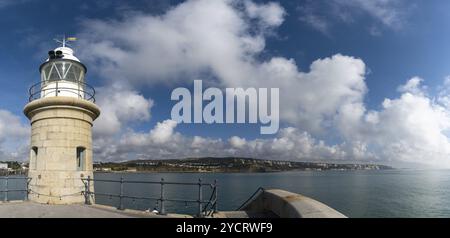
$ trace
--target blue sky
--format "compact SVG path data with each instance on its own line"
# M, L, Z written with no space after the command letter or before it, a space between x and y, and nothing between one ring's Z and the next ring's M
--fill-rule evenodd
M281 55L288 58L293 58L301 68L306 68L316 59L339 53L363 58L371 72L367 77L367 83L370 90L366 99L371 107L377 107L385 97L392 97L397 94L396 87L411 77L417 75L426 79L427 86L434 87L441 84L444 78L449 75L448 64L450 56L450 26L444 23L450 21L450 3L439 1L428 3L421 1L409 1L399 11L406 10L408 15L402 28L397 30L391 29L372 17L358 17L358 22L352 23L336 22L328 37L300 20L302 13L298 10L306 1L279 1L288 14L284 23L276 32L277 36L269 38L265 54L272 55ZM16 80L3 80L6 84L2 91L4 98L0 105L4 108L19 113L26 102L26 89L30 83L39 80L38 67L46 57L46 52L57 45L52 39L63 34L74 35L83 29L79 22L85 19L110 19L121 18L125 12L134 10L162 14L167 7L181 1L131 1L127 7L121 5L120 1L67 1L63 2L30 0L21 2L15 0L1 8L0 28L2 32L0 42L2 74ZM381 32L380 36L371 36L369 28L373 25L379 27ZM90 84L96 85L99 80L95 75L89 75ZM326 10L321 10L326 18L327 14ZM59 12L64 12L64 16L58 16ZM168 94L161 97L164 102ZM333 17L329 17L330 22L335 21Z
M352 105L362 104L364 112L360 120L378 113L377 119L396 117L400 122L416 112L388 115L388 110L382 105L386 98L402 104L402 95L410 93L418 99L425 99L433 112L447 111L447 107L442 103L444 96L445 79L450 73L450 25L450 2L445 1L361 0L318 1L224 1L224 5L210 6L205 3L205 9L226 8L236 13L247 26L242 28L248 36L263 39L264 47L254 52L243 52L261 65L277 57L293 61L299 72L308 73L312 62L339 54L364 63L364 73L360 83L365 86L355 98L341 100ZM147 112L138 112L130 120L116 114L120 128L107 136L124 142L131 135L152 137L150 130L156 131L159 122L163 128L165 120L169 120L172 104L169 94L176 86L192 86L191 81L200 74L174 74L166 78L165 73L133 74L126 72L130 68L102 69L106 63L116 60L117 56L91 56L88 51L99 48L100 43L110 42L122 51L146 50L132 44L138 41L126 30L135 27L134 19L150 28L162 16L163 20L157 24L160 30L142 38L156 45L158 37L167 37L163 27L172 27L170 12L178 12L178 16L183 16L183 9L202 7L202 1L189 1L182 6L180 1L115 1L58 1L28 0L22 1L0 0L0 74L3 87L0 88L0 110L8 111L19 119L18 127L27 128L28 121L22 114L22 108L27 102L27 90L32 83L39 80L38 67L46 57L46 52L58 45L51 40L61 34L73 35L80 38L80 42L75 44L76 53L88 68L88 82L101 90L117 84L117 89L104 90L128 90L138 98ZM346 151L348 146L364 145L364 158L368 161L393 161L394 154L379 153L387 146L378 141L366 140L373 132L375 137L383 138L388 127L381 122L371 131L349 131L338 124L341 107L336 106L332 113L321 111L316 115L325 118L319 129L307 126L310 119L296 121L291 118L282 118L281 129L294 128L297 134L307 133L308 138L315 141L312 146L320 152L320 140L327 148L326 159L340 158L346 161L360 158ZM170 136L177 135L193 144L194 136L211 141L222 140L212 154L239 155L258 155L264 152L239 148L249 147L260 139L267 143L281 142L288 131L283 131L284 135L261 136L258 125L179 125L168 127ZM124 143L114 148L115 153L125 153L121 158L128 158L134 153L148 154L144 149L148 144L131 145ZM214 66L208 65L199 60L192 71L212 67L211 77L205 76L204 80L219 81L226 87L228 79L221 80L223 69L214 70ZM405 126L405 137L393 142L413 149L422 138L415 134L411 135ZM438 145L433 153L447 154L446 138L447 124L436 129L439 136L444 135L443 142L430 142ZM421 77L420 84L412 84L417 90L410 89L399 90L399 86L404 85L414 76ZM21 146L3 139L3 150L10 153ZM322 153L307 152L304 156L294 156L298 160L320 158ZM303 152L297 136L294 143L296 151L286 155L286 159ZM440 156L431 162L423 161L419 158L407 162L433 164L444 162ZM98 148L98 157L107 160L111 155ZM337 146L346 155L333 156L333 146ZM424 119L423 129L431 122L442 120L431 117ZM108 77L107 72L114 72L123 76L120 80ZM99 131L95 137L99 145L106 140ZM165 147L164 151L174 156L185 156ZM300 106L303 112L316 111L307 106ZM209 155L198 151L192 155ZM309 90L320 92L320 87ZM185 39L197 35L184 35ZM191 11L201 15L203 11ZM280 110L285 106L282 99ZM191 72L191 68L182 69Z

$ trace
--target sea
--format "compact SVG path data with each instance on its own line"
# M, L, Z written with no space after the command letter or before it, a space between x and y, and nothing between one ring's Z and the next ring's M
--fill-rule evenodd
M108 180L149 181L159 182L162 178L167 182L187 182L197 183L200 178L205 183L213 183L216 179L218 186L218 210L230 211L239 208L259 187L282 189L301 194L317 200L335 209L349 217L360 218L428 217L450 217L450 170L420 170L394 169L388 170L354 171L301 171L266 173L95 173L94 178L100 180ZM178 200L196 200L198 196L198 185L173 185L165 184L164 189L164 195L166 199ZM161 189L159 184L138 184L124 183L122 190L124 195L132 197L159 197ZM194 215L198 210L197 203L174 201L165 201L166 212L188 214ZM160 205L157 200L149 200L129 198L123 198L122 203L124 208L143 210L151 210L158 209ZM98 181L94 183L96 193L111 194L118 194L120 190L120 183L102 182ZM110 206L119 207L119 198L106 195L95 195L96 203ZM26 187L24 180L9 180L8 189ZM25 192L8 192L8 199L24 199ZM209 199L212 189L206 185L202 190L203 199ZM0 179L0 191L4 190L5 181ZM4 193L0 193L0 200L4 200Z

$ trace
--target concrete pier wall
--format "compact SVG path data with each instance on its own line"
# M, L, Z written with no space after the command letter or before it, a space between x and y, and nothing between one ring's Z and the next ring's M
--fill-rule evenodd
M252 200L244 207L240 210L251 212L270 212L281 218L346 218L346 216L332 208L320 202L305 196L278 189L269 189L262 192Z

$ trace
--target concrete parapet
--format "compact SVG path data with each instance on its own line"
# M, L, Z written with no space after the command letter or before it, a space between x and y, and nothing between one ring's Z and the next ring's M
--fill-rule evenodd
M324 204L308 197L282 190L276 189L268 189L270 190L265 190L252 200L244 207L240 210L255 212L270 212L281 218L346 218L346 216Z

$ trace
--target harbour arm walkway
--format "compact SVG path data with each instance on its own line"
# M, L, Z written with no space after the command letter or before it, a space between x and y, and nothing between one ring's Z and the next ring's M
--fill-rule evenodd
M259 189L253 196L236 211L219 211L207 217L214 218L273 218L277 217L284 218L346 218L346 216L330 207L314 199L294 193L278 189ZM9 202L0 202L0 218L191 218L194 216L173 213L164 215L159 215L153 212L132 210L127 209L123 210L119 210L113 207L95 204L91 205L80 204L60 205L50 205L26 201L13 201Z
M0 202L0 218L189 218L192 216L176 214L158 215L150 212L131 210L126 209L122 211L112 207L97 205L71 204L72 205L52 205L42 204L31 202L13 201L11 202Z

